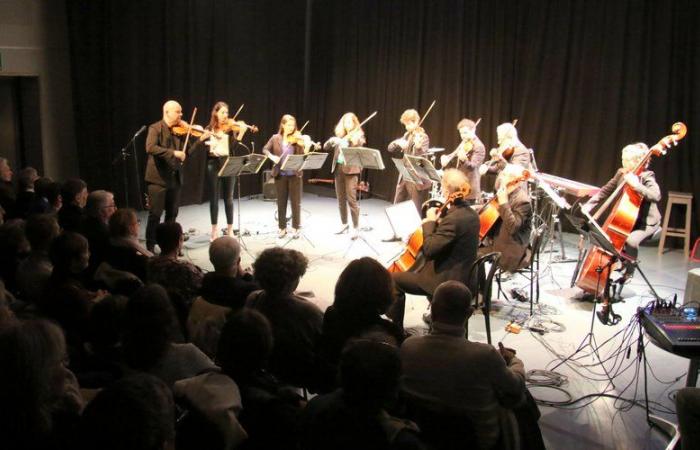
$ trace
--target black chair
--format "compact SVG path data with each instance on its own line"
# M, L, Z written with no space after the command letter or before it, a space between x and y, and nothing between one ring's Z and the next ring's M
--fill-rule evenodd
M540 269L540 253L543 237L547 230L547 224L542 224L532 232L531 237L530 251L522 265L524 266L514 272L523 275L529 282L530 315L533 315L534 302L539 303L540 293L539 273ZM501 281L501 271L499 271L496 277L498 289L498 295L502 294L509 300L511 300L502 288Z
M474 309L481 308L484 316L487 336L487 342L491 344L490 314L492 281L498 267L498 262L501 256L501 252L492 252L478 258L472 265L469 271L468 282L466 283L470 288L473 295L474 303ZM487 275L486 266L487 262L491 264Z

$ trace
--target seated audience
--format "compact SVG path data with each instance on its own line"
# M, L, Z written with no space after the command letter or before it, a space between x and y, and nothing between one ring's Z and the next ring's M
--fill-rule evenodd
M4 210L8 219L14 216L16 200L16 195L15 188L12 181L13 177L13 172L8 160L4 157L0 157L0 208Z
M60 233L59 227L54 215L39 214L30 217L27 221L25 227L25 233L31 247L29 255L19 264L17 272L17 284L20 298L26 302L38 304L53 270L53 266L49 257L49 250L52 242Z
M82 449L121 450L150 450L173 449L175 441L175 408L171 392L161 380L146 374L138 374L124 379L101 391L86 407L81 420L79 435Z
M63 230L80 232L84 214L84 210L88 196L87 185L82 179L72 178L64 182L61 188L62 206L58 212L58 218L59 224Z
M222 331L217 353L217 361L223 372L234 380L239 387L243 406L239 421L249 435L249 439L240 449L296 449L298 417L304 401L292 388L281 383L265 369L273 348L273 336L269 321L259 311L245 308L229 317Z
M16 280L17 269L19 265L27 256L30 252L30 245L26 237L24 220L17 219L13 219L0 226L0 276L5 282L6 289L14 295L18 295L18 288Z
M317 377L316 362L316 349L321 332L323 320L323 313L316 305L294 293L308 265L308 260L303 254L295 250L276 247L262 251L253 265L255 276L263 290L250 294L246 306L256 309L265 315L271 324L275 343L269 363L270 371L282 380L293 385L313 388Z
M15 209L14 214L12 218L26 219L28 216L35 201L35 194L34 183L39 177L37 171L32 167L27 167L19 171L18 178L18 182Z
M142 281L146 282L146 269L148 258L153 257L152 253L142 246L138 239L139 233L139 221L137 216L135 210L128 208L116 210L109 220L110 237L105 260L109 265L116 269L129 272L139 277Z
M79 233L64 232L53 240L50 248L49 255L53 268L45 289L44 294L39 302L40 309L49 317L57 321L62 327L66 335L67 342L71 347L71 353L82 350L82 346L87 336L87 327L90 311L96 302L107 293L103 291L92 291L86 288L82 280L89 258L89 252L87 240Z
M418 429L414 423L390 416L386 409L395 403L398 396L401 364L397 348L387 344L365 340L358 340L349 342L342 354L340 364L341 387L332 393L318 396L312 399L306 407L303 416L301 430L301 447L310 450L333 449L418 449L425 448L418 437Z
M234 237L224 236L214 240L209 246L209 257L215 271L204 275L199 297L193 303L187 319L187 330L189 339L211 358L216 354L216 348L221 330L229 313L240 310L244 306L247 296L259 287L250 273L241 269L240 245Z
M71 449L70 441L84 403L75 376L66 366L67 356L63 334L59 326L44 320L16 321L0 326L0 414L0 432L3 450Z
M85 215L81 227L81 232L88 240L91 253L88 273L93 274L97 268L105 259L107 250L109 243L109 220L117 209L116 208L114 197L112 193L104 190L91 191L87 198L85 209Z
M49 177L40 177L35 182L35 195L34 202L29 211L30 215L39 214L56 214L62 206L61 185L55 182Z
M334 303L325 311L320 346L321 370L324 381L323 390L333 390L337 384L336 373L341 351L349 339L369 331L376 330L393 335L398 343L403 342L403 331L391 321L381 317L387 310L394 300L392 277L385 267L372 258L365 257L351 262L340 275L336 283Z
M438 286L434 294L432 305L432 327L429 335L409 337L403 344L400 351L404 372L403 389L409 400L429 411L440 412L446 417L460 417L460 428L445 426L437 433L446 436L461 436L470 424L479 449L491 449L498 445L503 446L508 437L501 432L508 420L503 408L513 408L525 399L525 375L523 363L515 356L515 352L507 349L497 350L489 345L470 341L465 338L466 322L473 311L471 304L472 296L465 284L455 281L447 281ZM425 424L416 417L419 427Z
M195 346L190 343L181 344L174 342L179 339L177 318L165 288L156 284L149 284L137 290L127 303L124 322L123 346L125 361L134 369L147 372L160 378L170 386L176 381L194 376L215 368L213 362Z
M156 241L161 250L160 254L149 259L147 263L147 278L149 283L157 283L165 287L175 308L181 328L184 330L191 305L201 286L203 274L201 269L188 261L178 259L184 240L182 226L176 222L163 222L156 227Z

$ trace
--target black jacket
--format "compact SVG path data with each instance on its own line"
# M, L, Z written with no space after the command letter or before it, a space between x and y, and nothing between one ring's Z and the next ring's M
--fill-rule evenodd
M181 150L185 140L171 133L170 129L165 122L161 120L149 126L148 133L146 140L146 150L148 158L145 176L146 183L159 185L168 188L172 188L181 186L183 181L182 178L181 162L174 156L174 151Z

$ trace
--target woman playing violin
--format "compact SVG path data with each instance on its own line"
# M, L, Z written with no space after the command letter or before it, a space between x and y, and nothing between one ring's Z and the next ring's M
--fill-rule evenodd
M465 281L468 277L468 273L477 253L479 229L479 217L466 201L470 188L466 176L458 169L446 169L441 180L442 193L446 199L452 199L447 208L442 208L439 215L437 207L428 209L422 224L423 242L421 250L426 260L425 264L417 271L397 272L392 273L396 291L396 300L386 314L399 326L403 326L406 293L430 296L440 283L450 280Z
M582 206L582 210L589 213L608 198L620 184L625 182L642 197L642 202L632 231L625 242L623 252L636 261L639 245L643 241L651 236L659 229L661 216L657 204L661 199L661 193L653 171L645 170L638 176L632 171L646 155L649 149L645 143L636 143L623 147L621 155L622 167L616 172L615 176L604 185L598 193ZM626 263L624 269L624 273L620 281L623 284L630 280L634 272L634 264Z
M359 222L359 207L357 201L357 186L361 167L346 164L341 149L349 147L363 146L366 142L364 132L361 127L357 116L351 112L346 112L335 127L335 135L327 140L323 147L326 151L333 151L332 168L335 178L335 189L338 201L341 223L341 228L336 234L348 233L347 212L349 206L353 227L352 239L357 237Z
M240 123L229 119L229 107L225 102L219 101L213 106L209 124L200 138L200 142L208 138L207 146L208 146L206 178L209 185L209 193L211 228L211 241L217 238L218 223L219 201L223 187L224 206L227 222L226 235L233 236L233 192L234 188L233 177L219 177L218 174L227 156L234 156L236 148L249 128L245 126L234 126Z
M277 197L278 219L279 237L283 238L287 234L286 227L287 202L291 202L292 216L292 226L295 239L299 236L302 188L302 175L300 171L288 170L282 170L281 167L289 155L308 153L310 145L310 138L306 137L299 132L296 119L292 115L284 114L281 119L278 133L272 136L264 146L263 152L275 163L272 170L272 175L274 179Z

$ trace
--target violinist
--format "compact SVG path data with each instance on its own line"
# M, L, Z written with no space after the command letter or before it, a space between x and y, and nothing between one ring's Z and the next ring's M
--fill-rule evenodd
M441 158L441 165L445 168L450 164L452 160L457 160L456 167L466 175L471 187L471 191L467 199L470 204L474 204L480 193L480 175L478 170L484 160L485 154L485 147L483 143L476 134L476 128L477 124L470 119L464 118L457 125L457 129L461 137L461 141L456 150L450 155L443 155Z
M335 234L340 234L348 232L349 228L347 221L347 211L349 206L353 228L352 238L354 239L358 236L359 210L357 199L357 186L362 167L347 165L341 152L342 148L362 146L366 143L365 136L357 116L351 112L347 112L341 118L334 130L335 136L329 138L324 145L324 150L333 152L332 169L335 179L335 188L340 213L341 227Z
M499 220L493 226L484 240L484 246L479 249L479 256L492 252L501 252L499 266L503 271L512 272L522 267L527 262L527 254L530 238L533 211L526 185L522 183L513 184L510 182L522 177L524 170L522 166L514 164L506 164L499 175L496 184L498 188L496 194L498 204Z
M147 249L152 252L156 243L155 236L155 230L160 221L163 211L165 211L165 221L175 221L178 213L180 190L183 182L181 167L186 158L184 146L185 137L176 135L173 131L174 126L187 126L186 122L182 121L182 107L177 101L169 100L162 107L163 112L162 119L149 126L145 145L148 156L145 179L150 206L146 231L146 241Z
M276 191L277 198L279 239L287 235L286 222L287 202L291 202L293 237L298 238L300 234L300 221L302 186L302 171L282 170L281 167L289 155L308 153L310 139L301 134L297 127L297 122L294 116L286 114L281 117L278 133L272 136L264 146L263 152L275 163L272 170Z
M636 143L623 147L621 155L622 167L616 172L615 176L604 185L598 193L582 206L582 210L589 213L608 198L621 183L625 182L641 196L642 200L637 217L631 232L627 238L623 250L625 254L631 257L632 261L636 260L640 243L650 237L659 229L661 216L657 204L661 199L661 193L653 171L646 169L638 177L632 171L646 155L649 149L644 143ZM634 272L634 265L628 261L622 267L624 272L618 283L625 284L630 280Z
M429 138L426 132L420 125L420 116L415 109L408 109L401 114L400 121L404 126L406 131L402 137L391 142L388 147L388 151L392 154L390 157L400 159L405 155L422 156L427 153L429 146ZM429 190L432 185L431 181L426 179L421 184L416 184L403 180L400 175L396 188L394 203L398 203L410 199L414 202L417 210L421 214L422 205L429 198Z
M233 192L234 188L233 177L219 177L218 174L227 156L233 156L236 148L248 129L247 127L238 127L238 133L230 125L232 121L229 117L229 107L225 102L219 101L213 107L209 124L206 128L209 139L207 143L208 147L206 177L209 185L210 203L211 234L210 242L217 238L219 201L223 187L224 206L227 223L226 235L233 236Z
M532 171L531 156L531 150L526 147L519 139L517 130L513 123L507 122L497 126L497 137L498 147L490 151L491 160L479 167L480 174L483 175L488 172L497 174L508 164L515 164Z
M396 298L386 315L402 328L405 309L405 294L425 295L430 298L439 284L448 280L455 280L463 282L468 279L468 273L472 264L476 260L479 230L479 219L477 213L466 203L470 188L467 177L458 169L446 169L442 175L441 184L442 193L446 199L453 198L454 200L441 210L439 217L437 208L429 208L422 223L423 243L421 249L425 262L417 271L393 272L392 276L394 281Z

